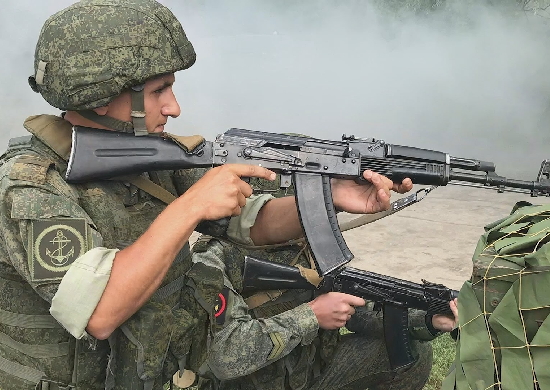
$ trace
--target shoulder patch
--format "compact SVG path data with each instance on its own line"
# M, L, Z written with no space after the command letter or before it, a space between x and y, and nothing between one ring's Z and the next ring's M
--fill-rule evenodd
M228 302L229 294L229 288L224 286L221 293L219 293L216 299L214 307L214 314L215 320L217 325L225 325L225 319Z
M31 280L36 281L50 281L61 280L74 261L88 250L87 239L87 222L83 219L50 219L46 220L31 220L31 230L28 257Z
M29 155L21 155L23 156L18 156L10 171L9 178L13 180L22 180L40 184L45 184L47 172L52 162L44 157Z

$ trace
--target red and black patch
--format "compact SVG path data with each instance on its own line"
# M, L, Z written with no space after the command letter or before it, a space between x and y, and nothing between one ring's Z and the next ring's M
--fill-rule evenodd
M221 293L219 293L214 306L214 314L217 325L223 325L225 322L225 317L227 308L229 293L229 289L226 287L224 287Z

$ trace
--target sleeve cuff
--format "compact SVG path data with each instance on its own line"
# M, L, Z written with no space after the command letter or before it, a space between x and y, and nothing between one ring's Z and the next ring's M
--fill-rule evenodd
M295 308L293 315L297 320L297 326L301 333L302 338L301 345L307 345L311 344L317 335L319 329L319 325L315 314L311 308L307 303L304 303Z
M227 232L227 236L235 242L247 245L255 245L250 237L250 229L254 224L261 208L270 200L274 198L271 194L262 194L260 195L253 195L247 199L246 205L241 209L241 215L231 218Z
M73 263L61 281L58 289L52 300L52 304L50 308L50 313L74 338L81 339L87 335L85 329L104 291L109 279L114 258L119 249L109 249L98 247L87 252Z
M420 313L416 313L409 316L409 332L412 338L422 341L430 341L436 338L442 333L433 327L431 323L432 319L432 315L424 314Z

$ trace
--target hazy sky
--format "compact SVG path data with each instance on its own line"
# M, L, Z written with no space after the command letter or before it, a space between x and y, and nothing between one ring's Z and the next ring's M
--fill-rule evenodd
M507 19L492 10L472 9L465 22L451 24L448 17L387 19L371 6L358 6L358 1L340 1L337 8L323 1L288 2L293 8L275 9L272 1L252 0L212 1L190 1L164 0L180 20L197 53L197 62L192 68L177 74L176 92L182 108L182 117L170 121L167 130L175 134L200 133L210 139L233 126L273 132L298 132L322 138L339 139L343 133L382 139L387 142L441 150L457 156L494 161L500 174L515 178L534 179L541 160L550 157L550 92L548 31L532 18ZM6 129L0 138L4 145L9 137L25 134L21 124L26 116L41 113L59 113L28 88L27 77L32 74L34 48L41 25L50 14L73 2L68 0L40 0L20 0L16 2L4 2L0 16L0 103Z

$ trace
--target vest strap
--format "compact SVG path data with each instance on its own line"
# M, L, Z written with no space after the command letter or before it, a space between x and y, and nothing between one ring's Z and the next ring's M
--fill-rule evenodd
M185 275L181 275L181 276L171 282L160 288L152 295L151 299L155 301L161 301L165 299L175 293L179 292L183 288L185 281Z
M39 383L44 376L45 378L45 373L42 372L31 367L25 366L15 362L6 359L0 356L0 370L12 376L34 383Z
M69 354L69 342L67 342L56 344L45 344L41 345L33 344L27 344L16 341L6 334L0 331L0 343L5 345L17 351L34 358L46 359L70 355Z
M263 291L252 295L244 300L247 305L250 309L254 309L270 301L274 301L284 294L285 290L266 290L268 291Z
M50 315L30 315L11 312L0 309L0 323L6 325L19 327L29 329L43 329L45 328L50 329L55 329L63 327Z

